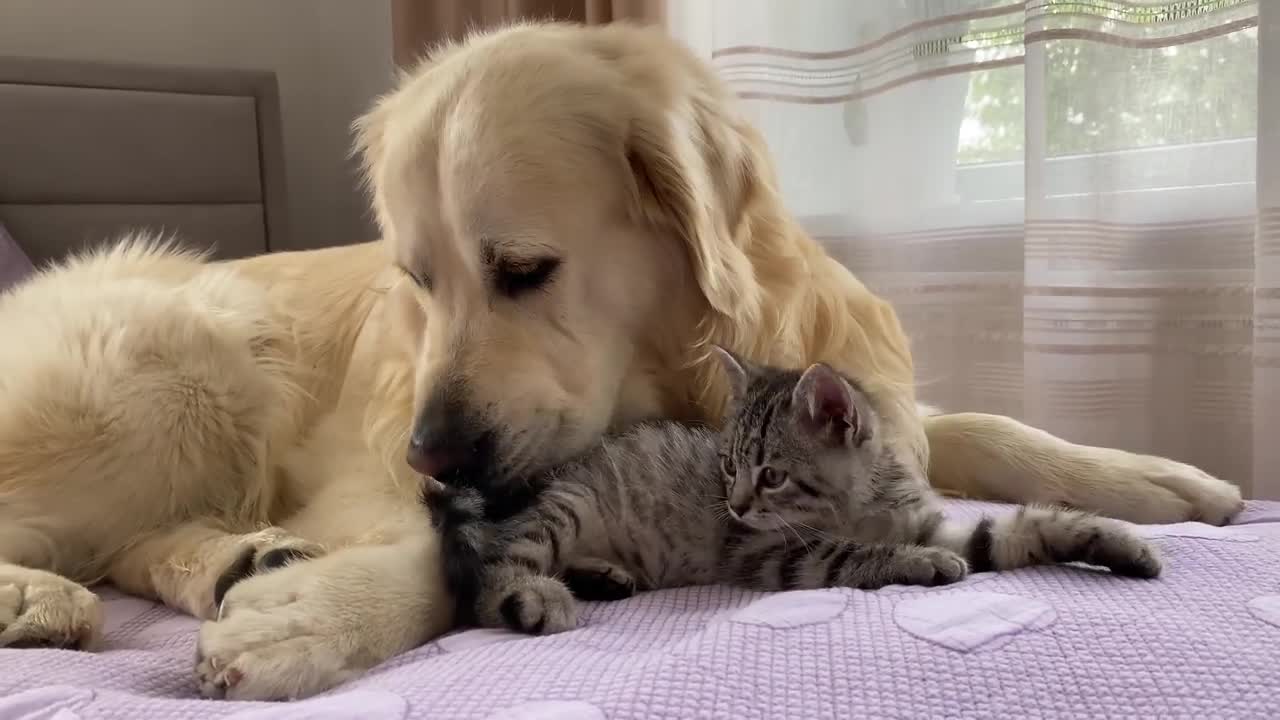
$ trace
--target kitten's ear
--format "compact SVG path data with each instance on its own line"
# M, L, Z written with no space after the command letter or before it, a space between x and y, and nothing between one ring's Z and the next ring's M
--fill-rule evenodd
M735 354L719 345L711 344L712 354L716 356L730 381L732 395L736 398L741 397L746 388L749 379L748 370L749 365Z
M819 363L809 366L803 374L793 392L793 406L797 409L801 422L810 430L820 435L824 441L834 445L860 445L865 438L863 433L857 394L847 381L829 366Z

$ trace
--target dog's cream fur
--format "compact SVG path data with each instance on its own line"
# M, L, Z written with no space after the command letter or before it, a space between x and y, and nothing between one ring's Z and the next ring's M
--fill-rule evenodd
M1224 521L1241 506L1235 487L1172 460L1072 444L1004 417L971 414L922 416L916 406L909 346L893 311L804 234L781 204L763 143L707 68L656 30L520 25L439 50L358 123L358 140L384 242L214 264L143 241L69 261L0 300L0 643L94 643L102 626L98 601L83 585L102 579L204 618L196 676L205 694L248 699L299 697L323 690L449 628L453 618L439 573L436 538L418 501L421 480L403 462L408 431L430 388L463 377L496 433L500 463L512 474L544 467L592 444L604 430L649 416L707 419L718 411L724 390L708 358L708 342L725 344L757 361L796 366L827 360L892 400L884 421L890 440L910 449L943 491L993 499L1064 503L1140 522ZM214 581L245 550L296 547L321 556L240 581L215 608ZM524 263L549 256L563 261L546 288L512 299L492 290L493 263ZM411 280L430 276L429 292Z

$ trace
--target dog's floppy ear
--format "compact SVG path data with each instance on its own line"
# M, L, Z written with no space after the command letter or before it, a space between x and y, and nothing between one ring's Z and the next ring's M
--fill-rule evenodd
M760 294L743 241L741 225L752 185L757 179L753 152L745 137L729 118L716 115L718 104L685 97L686 107L661 107L663 103L649 102L649 110L633 121L626 148L627 159L635 181L639 208L646 220L674 234L686 246L700 290L716 312L749 325L759 312Z
M367 191L373 192L376 169L383 160L386 126L391 116L396 113L405 102L404 96L413 92L413 86L422 82L445 55L457 49L457 43L447 40L431 48L415 61L396 69L396 82L393 90L375 99L369 110L354 120L351 126L354 138L351 155L359 160L361 168L361 179Z
M373 107L354 121L351 126L354 136L352 155L360 161L363 181L367 189L372 190L373 170L382 157L386 118L390 113L389 107L393 101L389 96L377 99Z
M351 154L359 161L360 173L360 182L369 199L374 218L384 238L389 238L391 231L385 204L385 197L380 185L385 182L381 177L386 156L385 141L387 122L398 102L398 94L394 92L376 100L372 108L353 122L354 143Z

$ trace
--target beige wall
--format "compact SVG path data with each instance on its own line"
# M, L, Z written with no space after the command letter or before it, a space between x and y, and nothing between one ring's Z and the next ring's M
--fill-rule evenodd
M0 54L275 70L280 88L289 192L290 235L294 246L332 245L371 239L375 233L355 180L355 165L348 157L350 123L375 96L389 88L393 75L389 0L0 0Z

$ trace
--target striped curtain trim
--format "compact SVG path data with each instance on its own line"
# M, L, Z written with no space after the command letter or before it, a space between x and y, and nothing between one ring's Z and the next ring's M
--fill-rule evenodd
M913 23L861 45L825 51L810 51L766 45L739 45L713 50L712 59L721 75L742 99L782 103L816 105L844 103L873 97L912 83L946 76L1022 65L1027 44L1066 40L1144 49L1188 44L1258 27L1257 0L1182 0L1155 4L1092 0L1086 2L1043 0L1033 3L1014 3L977 11L949 15Z
M1255 292L1252 283L1241 283L1229 284L1218 283L1204 286L1178 285L1142 287L1071 286L1063 285L1027 285L1024 289L1024 297L1044 297L1127 298L1155 298L1166 299L1189 298L1251 298Z
M1025 34L1025 43L1030 44L1059 40L1082 40L1112 46L1139 49L1155 49L1188 44L1226 35L1236 32L1257 27L1258 21L1256 16L1184 34L1146 38L1133 38L1111 33L1078 28L1067 28L1033 31Z
M942 16L912 23L863 45L829 51L810 51L770 46L744 45L721 48L713 51L712 58L717 59L737 55L755 55L804 60L828 60L848 58L880 48L898 40L922 34L922 31L944 26L970 23L974 21L1005 16L1017 16L1019 24L1026 8L1024 1L987 9Z
M1143 27L1156 27L1182 24L1245 9L1256 13L1257 0L1175 0L1167 2L1126 2L1122 0L1033 0L1024 4L1028 18L1048 18L1057 23L1067 19L1083 18L1096 22L1101 21Z
M1272 207L1262 207L1259 211L1256 229L1256 250L1258 258L1280 256L1280 208Z
M1064 268L1107 270L1251 269L1254 265L1256 220L1252 216L1201 222L1170 224L1126 224L1086 221L1064 222L1029 222L1026 227L1025 256L1026 260L1048 262Z
M1078 356L1109 356L1113 355L1168 356L1189 355L1222 358L1249 358L1252 354L1252 344L1219 345L1215 344L1191 343L1185 344L1162 342L1106 345L1089 340L1087 344L1033 343L1023 342L1024 352L1039 354Z
M1026 223L946 228L921 231L859 235L813 234L831 255L859 274L883 272L907 266L923 273L936 272L1022 271L1024 261L1047 262L1061 269L1177 271L1251 269L1258 254L1280 254L1280 209L1267 209L1257 217L1245 216L1186 222L1121 223L1084 220L1031 221Z
M745 100L761 100L784 103L814 105L835 104L864 99L884 93L899 87L924 80L1004 67L1017 66L1024 64L1023 56L1018 56L997 60L942 67L912 74L872 87L861 90L829 95L802 95L772 90L736 90L738 97ZM731 88L742 84L729 81Z

